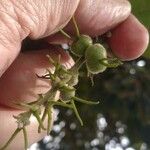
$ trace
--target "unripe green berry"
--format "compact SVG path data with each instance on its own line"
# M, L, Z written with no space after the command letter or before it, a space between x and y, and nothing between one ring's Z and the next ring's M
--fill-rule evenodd
M77 56L83 56L84 55L87 48L91 45L92 45L93 42L92 41L91 37L90 37L87 35L80 35L76 41L74 41L71 47L71 51Z
M106 66L105 66L99 62L101 61L99 60L105 59L107 58L107 54L106 50L102 45L98 44L94 44L94 45L89 46L86 51L85 56L88 73L89 72L93 74L97 74L102 72L106 70Z

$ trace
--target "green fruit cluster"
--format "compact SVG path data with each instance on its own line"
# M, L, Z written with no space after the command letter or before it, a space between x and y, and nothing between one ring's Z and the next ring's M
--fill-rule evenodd
M108 67L116 67L122 63L117 59L107 58L107 52L105 48L101 44L97 43L93 44L93 41L91 37L87 35L80 35L74 17L73 21L75 25L77 33L77 36L70 48L72 53L78 57L74 60L75 64L72 68L67 70L60 62L60 57L55 61L49 56L47 56L49 61L55 68L53 73L47 69L47 73L42 76L36 76L40 78L47 80L51 83L52 88L48 92L44 94L40 94L38 99L36 101L29 103L21 103L15 104L26 111L14 117L17 121L18 126L10 138L6 143L0 150L3 150L8 147L8 146L18 133L22 131L24 136L24 149L27 150L28 146L28 141L26 128L30 123L30 118L32 114L35 117L39 125L38 131L39 133L43 130L47 130L47 134L51 133L50 132L52 121L52 108L55 106L60 106L68 108L73 110L75 114L81 125L83 125L83 122L78 112L75 102L78 102L90 105L94 105L100 102L88 101L84 100L80 98L76 97L76 90L75 86L77 85L79 80L80 68L84 65L87 70L88 74L92 74L92 75L100 73L104 71ZM70 37L69 35L62 30L60 30L65 36ZM43 123L47 117L47 127L45 127ZM57 100L56 96L59 92L59 97ZM44 112L41 111L44 109Z

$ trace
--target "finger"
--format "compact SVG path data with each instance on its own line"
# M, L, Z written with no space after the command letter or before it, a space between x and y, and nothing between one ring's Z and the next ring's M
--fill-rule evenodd
M0 3L0 37L0 75L1 76L4 72L10 65L12 63L19 53L21 45L22 40L29 36L34 39L44 37L53 33L59 28L63 26L65 26L72 16L76 9L78 4L79 0L72 0L70 3L70 0L56 0L58 1L52 0L27 0L29 1L23 0L19 1L13 0L2 0Z
M125 20L129 15L131 10L131 6L129 2L125 0L98 0L94 1L88 0L81 0L75 14L76 21L79 27L80 31L81 32L87 34L91 36L95 36L100 35L104 33L120 23L121 22ZM68 31L72 31L74 29L73 26L72 22L71 21L67 28Z
M114 54L118 57L123 60L132 60L137 58L141 55L143 54L147 47L149 42L149 34L147 29L132 15L130 15L126 21L125 21L121 24L111 31L112 34L111 38L108 39L108 42Z
M50 89L50 82L47 80L39 78L37 78L36 73L40 76L45 74L46 72L46 68L48 68L52 67L49 63L48 58L47 60L46 56L48 53L51 57L56 59L60 54L61 56L61 63L63 63L68 69L73 63L73 61L66 52L59 48L51 48L51 50L42 50L23 53L21 53L10 67L3 75L0 79L0 104L3 105L11 106L11 108L14 104L14 102L26 101L27 102L35 100L38 98L38 94L45 93Z
M17 124L14 118L13 119L13 115L16 116L20 113L21 113L21 111L17 111L0 107L0 121L1 119L0 126L0 134L1 132L0 141L0 148L2 147L11 136L17 127ZM30 120L31 122L29 126L27 126L27 130L29 146L34 143L40 140L44 137L46 133L43 130L39 135L37 131L38 129L38 125L36 119L33 117L32 116ZM12 150L20 150L24 149L24 140L22 132L20 132L12 142L7 149ZM45 121L45 125L46 127L46 123ZM53 118L53 115L52 116Z
M88 0L81 0L77 9L75 13L75 17L77 24L79 28L80 33L89 35L95 37L93 36L98 36L108 31L117 25L121 22L125 20L129 15L131 10L131 6L129 2L125 0L106 0L108 1L102 0L98 0L94 1ZM70 42L70 39L69 39L63 36L65 35L60 34L56 34L46 38L45 40L52 44L59 44L62 42ZM75 30L74 25L71 20L67 26L64 30L68 33L70 34L74 33L75 35Z

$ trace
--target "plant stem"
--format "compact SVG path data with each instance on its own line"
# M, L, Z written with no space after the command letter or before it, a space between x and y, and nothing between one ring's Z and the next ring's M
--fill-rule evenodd
M12 135L5 145L1 148L0 149L1 150L2 150L6 149L16 136L22 129L23 128L17 128Z
M78 59L77 60L74 66L70 69L68 70L71 71L73 73L78 72L81 67L82 67L85 62L84 58L82 57L81 57Z
M91 101L89 101L76 97L71 98L76 101L90 105L95 105L99 104L99 101L95 102Z
M23 131L24 141L24 146L25 150L29 149L28 148L28 143L27 132L25 127L23 127Z
M80 36L79 29L76 22L74 15L72 18L76 31L77 37L79 37Z
M51 88L53 89L51 89L47 92L43 98L39 103L41 105L48 101L49 99L53 99L55 96L57 92L57 89Z
M47 109L46 107L43 113L41 121L43 122L45 120L47 113ZM42 132L41 131L41 126L39 125L38 129L38 133Z
M58 30L65 36L70 39L71 39L70 35L67 34L64 30L60 29Z
M103 65L109 68L115 68L123 64L121 61L115 58L114 59L104 58L105 59L100 59L99 62ZM107 62L106 63L106 61L107 61Z
M82 126L83 126L83 122L81 118L75 105L74 100L71 100L71 103L73 107L73 109L75 113L75 114L79 121L81 125Z
M64 102L60 102L56 101L58 102L54 101L50 101L51 106L52 105L56 105L66 107L72 109L72 106L68 104L62 103Z
M33 114L36 118L39 124L40 128L43 128L41 129L46 130L40 117L38 112L36 111L31 112L33 113Z
M47 135L49 135L51 126L52 116L51 118L52 112L51 113L52 106L49 106L47 110L48 117L47 130Z

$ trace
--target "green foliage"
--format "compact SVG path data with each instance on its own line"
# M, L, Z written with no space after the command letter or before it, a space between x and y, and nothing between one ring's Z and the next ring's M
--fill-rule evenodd
M130 1L132 5L132 9L133 13L137 16L144 25L148 28L150 27L150 3L149 3L150 1L148 0L132 0Z
M132 11L134 15L135 13L135 17L136 15L137 17L148 29L150 33L150 1L148 0L132 0L130 1L132 5ZM147 50L144 54L144 56L150 58L150 45L149 45Z

